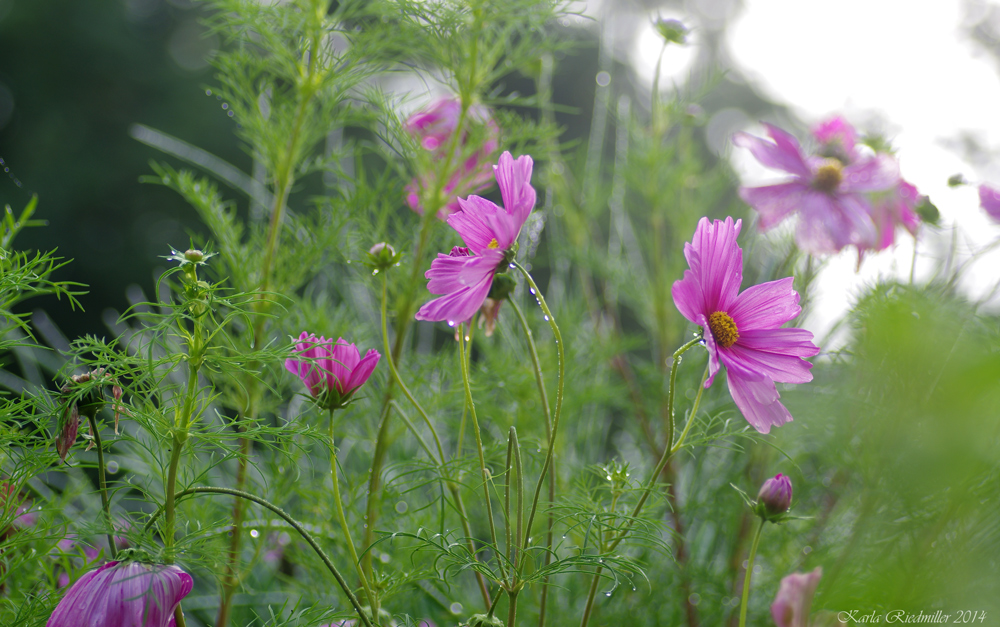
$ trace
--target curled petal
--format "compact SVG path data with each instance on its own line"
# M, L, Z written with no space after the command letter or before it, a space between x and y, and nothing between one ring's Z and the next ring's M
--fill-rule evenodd
M344 387L346 391L351 391L358 388L366 383L380 360L381 355L374 349L369 349L365 356L354 368L349 379Z
M793 288L793 277L783 279L749 287L738 296L728 312L733 319L742 336L747 331L754 329L769 329L776 328L798 316L801 311L798 294Z
M536 201L536 193L530 182L534 160L529 155L523 155L514 160L511 154L505 151L501 156L495 170L496 179L502 195L504 206L516 226L515 237L533 209Z
M444 321L455 324L470 320L475 312L479 310L488 294L497 266L504 259L501 250L487 249L480 255L465 258L440 255L433 262L426 275L431 281L427 287L434 293L446 294L423 305L415 316L417 320Z

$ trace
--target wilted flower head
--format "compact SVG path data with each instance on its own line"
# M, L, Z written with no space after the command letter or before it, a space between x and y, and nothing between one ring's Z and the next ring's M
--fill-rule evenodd
M822 574L822 569L818 567L810 573L794 573L784 577L781 581L778 593L771 607L772 617L778 627L809 627L809 618L812 600Z
M367 381L377 365L381 355L374 349L370 349L362 359L355 344L350 344L339 337L335 343L322 336L318 338L313 334L302 332L295 347L295 355L299 358L288 358L285 362L286 369L300 378L319 405L327 409L335 409L344 407L349 403L354 393Z
M417 320L446 321L452 325L468 321L482 306L490 292L495 276L510 261L519 232L535 205L536 193L530 183L533 162L530 156L522 156L515 160L509 152L504 152L494 168L496 179L502 195L504 207L499 207L490 201L477 196L459 199L461 210L448 217L448 224L462 236L467 247L456 247L447 255L439 254L425 275L429 282L427 287L430 293L444 295L424 304L415 316Z
M854 152L853 131L849 134L842 123L817 131L829 139L829 146L836 146L838 155L805 157L797 140L780 128L765 123L771 141L739 132L733 138L734 145L748 149L763 166L784 171L793 176L788 182L770 186L740 188L740 197L759 213L759 228L766 231L796 212L799 217L795 240L800 248L813 254L837 252L847 246L856 246L859 250L875 247L879 239L869 194L894 190L900 179L898 164L892 156L884 153L863 157Z
M47 622L46 627L174 627L174 609L193 588L192 577L175 565L157 565L134 562L110 562L82 576L67 592Z
M460 208L456 197L485 190L492 182L491 162L498 145L499 130L488 109L480 105L472 105L467 112L467 123L482 125L487 135L482 146L463 162L455 164L442 191L445 198L449 199L446 205L439 210L438 218L445 219ZM461 115L461 103L453 97L447 97L439 100L427 109L416 113L407 120L404 129L419 140L422 148L432 153L435 161L445 158ZM411 181L406 188L406 201L410 208L422 215L424 210L421 204L421 193L435 182L426 177ZM456 149L460 152L471 135L465 130Z
M692 242L685 244L684 253L691 269L684 271L684 278L673 283L672 294L675 305L686 319L703 327L705 344L709 354L709 376L704 386L709 388L722 363L727 369L727 382L734 402L751 425L761 433L768 433L772 425L778 426L792 420L790 413L780 402L775 382L804 383L812 380L811 365L803 359L816 355L820 349L812 343L812 333L802 329L781 327L800 313L799 296L792 286L792 277L753 286L739 294L742 278L742 251L736 242L742 223L731 218L711 223L704 217L699 222Z
M986 184L981 184L978 189L980 204L987 214L995 221L1000 222L1000 190Z
M770 520L787 512L791 505L792 499L792 484L788 477L780 473L765 481L758 494L757 501L757 514L766 520Z

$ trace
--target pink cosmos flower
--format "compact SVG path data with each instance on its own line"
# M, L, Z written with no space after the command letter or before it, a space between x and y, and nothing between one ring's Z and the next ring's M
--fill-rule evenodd
M441 220L461 209L456 196L478 192L488 188L493 181L491 165L493 156L499 145L498 140L499 130L488 109L480 105L472 105L467 112L468 121L485 126L487 136L482 146L462 163L457 165L442 190L443 197L452 199L437 214ZM453 97L447 97L439 100L426 110L413 114L404 125L404 129L420 141L421 147L432 153L435 160L443 159L457 126L461 112L461 103ZM421 192L432 183L428 178L421 178L412 180L406 187L406 202L411 209L422 215ZM470 135L465 131L459 143L464 147Z
M778 593L771 607L772 617L778 627L809 627L809 619L812 600L822 574L822 569L818 567L810 573L794 573L784 577L781 581Z
M1000 222L1000 190L986 184L981 184L978 189L981 206L993 220Z
M893 156L882 153L845 162L836 157L817 156L806 158L797 140L779 128L764 124L773 142L741 132L733 137L734 145L749 149L757 160L768 167L784 171L792 175L791 181L775 185L740 188L740 197L760 214L758 227L765 232L795 212L799 215L796 238L799 248L814 254L837 252L847 246L853 245L859 248L872 248L878 240L878 231L872 217L872 208L867 193L891 191L899 182L899 168ZM853 136L840 125L836 134L840 146L851 149L841 158L851 158L854 151Z
M530 183L533 162L530 156L521 156L515 160L509 152L504 152L494 168L504 207L499 207L490 201L477 196L459 199L461 210L449 216L447 222L464 240L466 247L456 247L448 254L439 254L425 275L430 293L443 295L423 305L414 317L419 320L446 321L451 325L468 321L483 305L489 293L496 273L506 266L510 249L516 241L521 228L535 205L536 193Z
M193 578L175 565L155 565L136 562L110 562L83 575L67 592L47 622L47 627L174 627L174 610L183 598L193 589Z
M362 359L356 346L338 338L335 344L329 339L302 332L295 347L295 354L303 359L288 358L285 362L285 368L300 378L314 398L325 408L340 408L346 406L355 392L367 381L377 365L381 355L374 349L370 349Z
M880 196L873 204L872 211L872 216L879 237L871 248L876 251L884 250L893 244L895 240L895 233L897 226L901 226L912 235L916 237L921 221L916 209L922 199L916 187L900 178L898 185L889 194ZM864 252L862 248L858 252Z
M762 434L793 419L781 402L774 382L803 383L811 381L810 364L802 359L818 354L819 348L812 343L812 333L802 329L781 327L800 313L799 296L792 288L792 277L753 286L739 294L742 278L742 251L736 242L742 221L730 218L712 223L703 217L699 222L692 243L685 243L684 254L691 268L671 287L674 303L683 316L704 329L704 341L709 354L709 377L704 384L707 389L712 383L721 365L726 365L728 386L735 403L749 423Z

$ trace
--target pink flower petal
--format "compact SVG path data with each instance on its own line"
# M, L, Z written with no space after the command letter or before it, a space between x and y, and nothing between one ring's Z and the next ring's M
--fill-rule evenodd
M900 172L898 163L893 156L883 153L879 153L873 157L849 165L843 169L843 179L840 186L843 193L862 192L877 192L890 190L898 184L900 179Z
M769 134L775 142L769 142L761 138L740 132L735 134L732 141L735 146L749 149L756 159L767 167L784 171L807 180L811 175L810 169L803 157L800 146L796 139L780 129L769 124L765 124Z
M745 379L733 370L727 370L727 381L731 396L742 414L755 429L761 433L767 434L772 426L779 426L792 421L792 417L788 411L779 401L780 397L773 382L767 379L753 381Z
M732 317L741 336L753 329L771 329L776 328L798 316L801 311L798 294L793 288L793 277L752 286L743 291L728 310L728 314Z
M381 356L376 349L369 349L365 356L361 360L354 368L350 378L344 386L346 391L351 391L365 384L372 374L380 359Z
M331 355L323 364L324 368L332 374L332 383L341 394L351 389L346 385L350 382L352 373L360 361L360 354L355 344L350 343L338 337L337 343L333 345Z
M739 192L740 197L759 214L758 228L763 231L768 230L799 209L806 196L814 192L805 184L797 181L788 183L759 187L740 187Z
M449 289L431 293L442 293L446 295L430 301L422 306L415 316L417 320L447 321L451 324L457 324L469 320L482 305L488 294L497 266L503 260L503 251L488 248L480 255L465 258L440 255L433 261L426 275L434 286L446 285L450 287L461 286L456 290Z
M1000 222L1000 190L986 184L981 184L978 189L978 192L981 206L992 219Z
M778 627L808 627L812 600L822 574L822 569L818 567L809 573L794 573L785 577L781 581L777 595L771 607L772 617Z
M495 170L496 180L501 192L504 206L516 226L514 237L527 219L536 202L536 192L530 184L533 165L531 156L523 155L515 161L510 153L505 151L501 156Z

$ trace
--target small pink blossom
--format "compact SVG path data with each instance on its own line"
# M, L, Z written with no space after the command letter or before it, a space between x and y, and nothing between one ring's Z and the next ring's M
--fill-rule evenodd
M749 149L755 158L766 167L781 170L793 176L788 182L760 187L740 187L740 197L759 214L758 227L765 232L794 213L799 215L795 239L800 248L813 254L838 252L847 246L856 246L859 250L874 248L879 240L879 234L872 216L871 193L892 191L900 180L898 164L892 156L884 153L861 157L854 150L853 128L850 133L842 121L832 129L821 129L819 133L837 145L845 153L830 157L819 156L805 157L797 140L779 128L765 123L771 142L742 132L733 137L734 145Z
M292 358L286 359L285 368L300 378L309 391L310 395L326 408L340 408L349 403L354 393L369 379L381 356L375 349L370 349L362 359L356 346L338 337L336 343L324 337L302 332L295 347L295 354L300 359Z
M442 296L425 303L415 315L417 320L446 321L452 325L468 321L483 306L498 271L505 268L510 251L535 204L536 194L530 183L533 162L530 156L522 156L515 160L509 152L504 152L494 168L504 207L499 207L489 200L476 196L459 199L461 210L449 216L447 223L463 237L466 247L454 247L449 254L439 254L425 274L430 292Z
M778 627L809 627L809 620L812 600L822 574L822 569L818 567L809 573L794 573L784 577L781 581L778 593L771 607L772 617Z
M703 327L705 344L709 354L709 377L704 384L707 389L722 365L726 366L728 387L735 403L752 427L764 433L793 419L779 400L775 382L804 383L811 380L811 364L803 359L816 355L820 350L812 342L812 333L802 329L781 327L800 313L799 296L792 287L792 277L753 286L740 293L742 278L742 251L736 242L742 223L731 218L710 223L706 217L700 220L691 243L685 243L684 254L691 268L671 287L674 304L686 319Z
M481 105L472 105L466 112L468 123L483 125L487 136L482 146L463 162L456 165L442 189L443 196L450 200L438 211L438 217L443 220L460 209L457 196L479 192L489 187L493 181L491 163L498 145L499 130L488 109ZM457 128L461 112L461 103L453 97L446 97L439 100L427 109L414 114L405 122L404 129L420 141L421 148L432 153L435 162L446 158L448 147ZM424 210L421 204L421 193L432 185L433 181L425 176L413 180L406 187L406 202L411 209L422 215ZM457 150L461 151L470 137L468 131L464 131Z
M759 509L758 514L767 520L783 514L787 512L791 505L793 492L790 478L780 473L774 477L766 480L759 491L757 499Z
M174 627L174 609L193 587L193 578L175 565L155 565L136 562L110 562L85 574L69 589L48 620L45 627Z
M995 221L1000 222L1000 189L995 188L987 184L981 184L978 189L980 204L986 213Z

